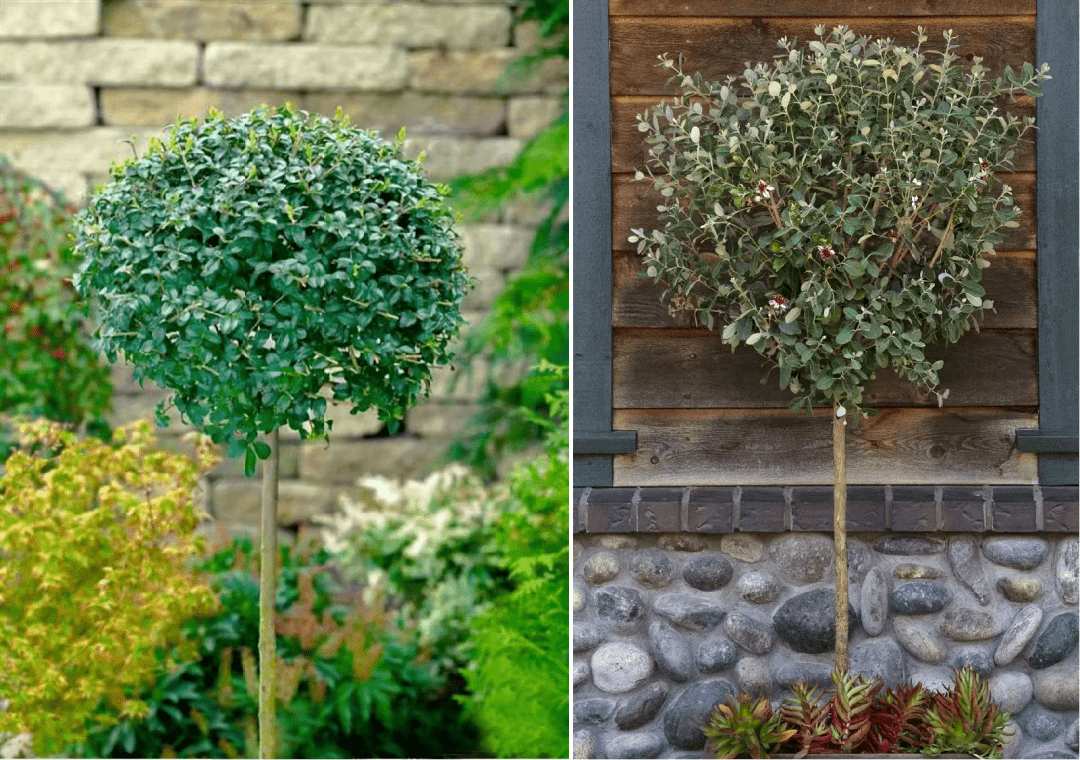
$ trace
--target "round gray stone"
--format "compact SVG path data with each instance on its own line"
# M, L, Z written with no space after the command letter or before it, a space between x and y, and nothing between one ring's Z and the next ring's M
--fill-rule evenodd
M621 550L633 548L638 545L637 539L634 535L620 534L601 534L597 538L593 539L601 548L612 550Z
M753 696L763 695L767 696L771 693L772 681L767 664L761 657L748 657L740 660L735 667L735 677L741 691Z
M685 582L693 588L703 591L715 591L728 584L733 576L733 568L731 562L720 553L709 553L690 559L684 567L682 575Z
M988 605L991 600L991 589L984 572L979 554L978 544L971 537L953 538L949 542L947 554L950 565L956 578L975 595L981 605Z
M879 553L891 555L930 555L942 552L945 547L944 541L917 536L887 536L875 542L874 549Z
M1075 752L1080 751L1080 722L1074 721L1070 727L1066 734L1066 741L1070 749L1071 749Z
M1040 565L1046 557L1049 551L1049 545L1046 540L1035 537L1016 537L1008 536L989 538L983 541L982 550L985 557L990 561L999 565L1026 570L1031 570Z
M742 599L755 604L763 604L773 602L778 598L781 588L771 573L764 571L752 571L744 574L736 584L736 589Z
M590 671L588 663L582 660L574 661L573 668L573 684L575 690L589 681Z
M1019 714L1030 702L1033 696L1033 684L1031 678L1025 673L1018 671L998 671L989 677L988 682L992 697L1002 710L1014 715Z
M594 598L598 617L609 624L616 631L620 633L632 633L637 629L644 618L646 610L644 598L640 592L631 588L620 586L607 586L597 591Z
M893 574L897 579L906 580L932 580L940 578L942 574L938 569L924 565L912 563L900 563L893 570Z
M648 636L650 649L661 672L673 681L683 682L689 679L693 674L693 665L688 641L672 627L663 621L655 619L649 626Z
M716 706L735 694L735 689L731 683L725 679L713 679L692 684L679 695L668 708L664 716L664 731L669 743L676 749L689 750L703 750L706 738L701 729L707 725Z
M952 668L961 669L968 667L985 676L989 675L994 669L993 655L984 647L964 647L957 650L952 659Z
M676 569L674 564L665 553L654 549L646 549L635 552L631 558L629 565L631 573L641 585L650 588L660 588L668 585L675 579Z
M873 564L874 559L870 548L864 543L860 541L854 541L849 538L847 547L849 584L859 588Z
M892 590L889 597L892 609L895 613L907 615L933 613L942 610L951 600L951 595L945 584L939 581L927 580L916 580L907 582L899 585Z
M585 729L575 731L573 739L573 757L577 760L591 760L597 756L597 743L593 732Z
M946 659L947 653L946 646L930 628L906 618L898 617L893 620L893 630L897 640L910 654L920 661L928 664L935 665L942 663Z
M1059 595L1064 603L1074 605L1078 604L1078 574L1080 570L1078 566L1078 553L1080 553L1080 541L1076 538L1065 538L1058 544L1055 563L1055 584Z
M576 613L583 611L586 605L586 596L582 588L575 583L573 590L573 612Z
M591 667L594 684L602 691L609 693L623 693L631 691L646 682L652 673L654 665L652 658L642 649L634 644L619 642L605 643L592 654Z
M732 612L727 614L724 621L724 630L730 640L743 649L752 654L763 655L769 652L773 645L773 636L768 626L740 612Z
M658 545L660 549L667 551L690 552L700 552L706 550L708 546L707 540L703 537L698 535L687 533L679 533L677 534L665 534L660 536L658 540Z
M993 659L998 666L1007 665L1015 659L1035 634L1042 620L1042 609L1036 604L1028 604L1019 610L1000 640Z
M1079 682L1078 684L1076 658L1072 657L1056 666L1039 670L1032 674L1033 694L1035 700L1048 709L1076 714L1080 703L1078 696Z
M824 579L827 571L834 561L833 541L827 537L813 534L801 535L783 535L771 542L769 548L770 558L784 580L795 585L805 585L818 582Z
M774 631L785 643L797 652L816 654L833 650L835 643L836 621L836 596L833 590L822 588L800 594L787 600L774 614L772 620ZM856 622L854 611L849 604L849 635L854 631Z
M720 623L724 615L724 611L720 606L700 598L684 594L665 594L655 600L653 609L656 614L675 624L687 629L695 631L703 631L710 630Z
M881 634L884 629L889 607L888 584L885 574L880 568L875 567L868 571L862 584L860 596L860 617L862 626L869 636L875 637Z
M735 533L721 535L720 544L721 551L738 560L747 563L755 563L761 561L764 555L764 542L759 538L753 535L744 533Z
M1012 578L998 578L997 587L1004 597L1010 601L1021 603L1029 603L1033 601L1040 595L1042 588L1040 581L1036 578L1028 577L1014 577Z
M925 689L941 693L947 693L950 689L952 685L952 678L950 672L943 668L925 667L921 666L913 670L910 679L913 684L921 684Z
M1035 708L1024 713L1019 719L1025 734L1038 741L1047 742L1054 740L1065 731L1066 725L1061 719L1046 710Z
M621 729L627 731L635 729L648 723L658 715L668 696L668 687L658 682L653 682L639 693L629 698L615 713L615 723Z
M945 637L955 641L977 641L994 638L1002 633L1003 623L989 613L968 608L952 608L944 612L939 623L939 630Z
M610 581L620 574L620 566L616 555L611 552L599 552L594 554L585 561L582 570L583 575L586 581L593 585L601 585Z
M605 737L602 743L607 758L659 758L666 747L666 742L662 733L655 731L653 732L637 732L628 734L614 733Z
M1080 640L1077 613L1067 612L1055 616L1037 637L1028 661L1032 668L1037 669L1046 668L1063 660L1077 648L1077 644Z
M573 648L574 652L581 652L593 649L601 644L604 639L604 632L597 626L590 623L579 623L575 622L573 629Z
M717 635L702 641L697 648L695 659L698 669L703 673L715 673L734 664L739 656L738 648L724 637Z
M852 673L862 673L866 678L877 677L888 687L893 687L906 680L906 675L903 654L899 645L890 638L876 638L852 647L849 653L849 668Z
M573 708L574 720L576 724L599 725L607 721L613 713L616 707L616 703L613 699L598 698L574 699Z
M773 677L774 682L788 689L799 682L812 686L816 686L823 690L832 687L831 675L833 666L822 663L810 661L781 661L782 663L776 670Z

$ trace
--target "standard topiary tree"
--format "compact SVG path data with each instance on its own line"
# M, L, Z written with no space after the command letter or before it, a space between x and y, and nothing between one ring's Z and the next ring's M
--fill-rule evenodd
M153 138L145 154L113 167L113 182L98 191L78 218L76 252L85 259L74 283L81 293L94 295L101 306L100 346L112 362L123 352L139 381L150 380L174 392L172 400L184 420L205 431L233 457L245 453L245 471L251 476L259 459L268 460L263 471L260 661L260 756L273 757L274 641L272 622L276 524L278 427L288 425L306 439L328 436L332 423L324 420L327 398L354 403L353 413L373 407L392 430L430 382L430 367L450 360L448 344L461 327L460 305L469 284L451 214L444 204L447 189L424 180L417 162L402 158L403 132L394 143L383 143L376 134L351 128L340 110L333 120L282 106L229 119L214 110L204 122L178 121L165 143ZM167 424L163 403L158 408L159 424Z
M846 669L847 614L845 420L872 412L861 408L863 391L879 368L889 368L943 400L949 391L938 393L940 362L927 361L923 348L936 341L956 342L993 303L986 299L980 276L1009 228L1019 226L1010 186L997 180L994 173L1011 167L1015 148L1034 120L998 112L998 100L1021 93L1038 97L1048 66L1036 72L1030 63L990 81L978 56L969 69L958 65L952 31L945 33L945 51L923 51L927 38L919 27L914 49L857 35L848 27L818 28L806 50L783 38L775 62L746 68L741 81L703 83L700 74L686 75L673 60L660 56L683 91L676 103L660 105L638 119L649 146L649 174L664 199L657 230L632 230L647 276L666 283L671 310L689 310L703 327L722 329L722 339L733 348L745 342L778 369L780 386L793 392L792 410L825 403L833 408L838 665Z

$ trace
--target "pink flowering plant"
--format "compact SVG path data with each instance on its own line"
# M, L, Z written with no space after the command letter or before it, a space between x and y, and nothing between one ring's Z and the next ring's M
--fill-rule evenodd
M741 81L705 82L665 55L659 57L682 91L674 103L663 102L638 118L649 147L647 168L635 176L650 179L663 197L657 229L632 231L647 276L665 284L670 311L690 310L699 325L722 329L722 339L734 348L745 342L778 368L780 385L793 393L792 410L818 403L860 411L863 391L878 369L888 367L942 401L948 392L938 392L940 361L930 363L923 349L938 340L957 341L992 304L981 285L982 271L1020 215L1009 186L995 176L1011 169L1016 147L1034 121L998 111L999 98L1024 94L1037 97L1049 67L1005 68L1003 76L991 80L978 56L971 67L960 66L952 32L944 32L945 50L928 50L921 26L914 48L858 36L847 27L816 27L818 38L802 48L785 38L773 63L747 64Z

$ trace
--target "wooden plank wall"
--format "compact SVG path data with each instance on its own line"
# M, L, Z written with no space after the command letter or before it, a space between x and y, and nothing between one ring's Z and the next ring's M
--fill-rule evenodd
M734 353L720 342L719 333L696 328L685 318L673 318L659 299L662 289L637 276L640 259L627 239L630 228L655 226L659 197L648 182L634 182L632 173L644 163L645 147L634 116L676 92L657 63L659 53L682 54L686 72L700 71L708 81L741 74L746 61L771 60L780 36L814 39L813 26L847 24L858 33L913 43L916 26L926 27L929 47L941 49L944 29L956 31L962 57L982 56L993 74L1035 59L1035 0L704 0L610 0L610 74L612 105L613 281L613 428L638 431L638 452L614 457L614 486L762 485L829 484L832 480L830 417L825 408L811 416L786 410L791 395L779 389L775 373L766 378L759 355L744 346ZM950 393L944 409L889 371L880 371L865 400L881 412L849 432L847 470L850 484L971 484L1032 483L1036 476L1036 456L1017 452L1013 429L1038 426L1034 149L1030 144L1019 152L1014 173L1007 177L1024 212L1021 227L1002 245L983 282L998 311L986 315L981 333L969 333L956 344L936 347L928 353L946 361L940 379ZM1017 114L1034 114L1033 100L1021 99L1007 108Z

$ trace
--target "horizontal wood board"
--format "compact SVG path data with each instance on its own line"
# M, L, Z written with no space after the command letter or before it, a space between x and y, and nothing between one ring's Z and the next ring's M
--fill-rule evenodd
M644 16L716 16L733 17L748 16L757 18L776 17L812 17L835 16L858 17L976 16L1031 14L1036 13L1036 0L950 0L943 2L936 0L863 0L855 4L847 0L771 0L767 4L757 0L650 0L610 0L609 12L611 16L639 15Z
M830 27L846 23L859 35L894 38L898 43L913 42L916 26L923 26L929 39L923 49L940 48L944 43L942 32L952 29L962 57L980 56L992 75L1000 74L1006 65L1017 67L1025 61L1035 63L1035 15L1006 16L964 17L858 18L847 17L769 18L618 16L610 18L610 90L612 95L670 95L676 92L674 84L667 84L671 72L657 65L657 56L666 53L676 56L682 53L684 71L701 73L706 80L721 80L730 75L740 75L748 62L767 60L777 53L776 41L782 37L812 39L815 25L824 24Z
M645 170L647 157L646 135L638 129L638 115L646 113L666 99L660 96L619 96L612 99L611 121L612 137L612 170L615 174ZM1029 132L1018 146L1012 168L1014 172L1032 172L1035 168L1034 133ZM1021 95L1014 103L1007 99L999 106L1001 110L1017 117L1035 116L1035 99ZM1015 186L1016 181L1007 174L1001 174L1001 180ZM666 100L671 103L674 98L667 96Z
M755 351L742 346L733 352L715 332L696 330L650 330L617 328L613 337L613 404L615 408L741 408L770 407L787 408L794 394L779 387L777 370ZM942 390L949 389L947 407L1030 406L1033 410L1039 404L1034 330L968 333L958 343L932 346L926 351L929 361L944 360L940 376ZM877 378L865 389L864 404L869 407L900 406L937 406L936 396L921 393L917 386L898 377L894 370L880 369Z
M624 409L614 411L613 428L638 431L638 452L613 457L614 486L779 485L827 485L833 483L831 425L829 410L821 409L814 416L783 410ZM1016 450L1014 429L1037 426L1037 414L1018 408L940 409L883 409L879 416L864 420L847 434L847 478L849 484L981 484L1034 483L1037 457Z
M612 185L613 210L612 227L612 247L618 251L636 251L636 245L628 241L631 229L643 228L648 231L657 227L659 215L657 208L664 199L648 180L637 181L632 174L618 174L613 176ZM1009 183L1012 188L1015 205L1022 211L1018 227L996 247L1001 251L1036 250L1035 187L1035 175L1031 173L1017 173L1010 175Z
M983 284L987 291L986 297L994 302L994 310L983 312L981 327L988 329L1037 329L1036 272L1034 251L1004 253L990 258L991 266L983 271ZM668 302L660 300L665 286L642 276L641 259L636 253L617 252L613 260L613 310L612 319L614 327L696 328L691 312L679 311L673 316L669 311Z

